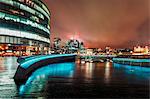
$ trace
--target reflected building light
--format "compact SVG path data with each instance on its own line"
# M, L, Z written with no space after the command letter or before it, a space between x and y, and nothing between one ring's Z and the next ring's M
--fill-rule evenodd
M110 62L106 62L105 67L105 75L104 73L105 77L103 78L105 78L105 82L108 83L110 82Z
M11 79L10 78L7 74L3 76L0 78L0 85L2 85L11 84L15 82L13 81L15 80Z
M0 72L2 72L6 70L5 66L1 64L4 64L4 59L2 58L0 58Z
M8 72L8 74L11 74L12 73L12 69L14 60L12 57L9 57L8 59L7 57L6 64Z
M85 77L88 78L92 78L93 70L94 66L93 63L86 63L85 73Z
M0 85L13 85L11 84L15 85L14 82L13 78L14 74L13 70L12 72L13 68L12 70L13 66L13 63L15 66L14 62L15 64L14 60L16 60L15 57L6 57L8 58L4 57L2 58L0 58L0 74L1 72L0 81ZM9 88L6 86L2 86L2 88ZM10 86L13 87L14 87L15 90L15 86Z

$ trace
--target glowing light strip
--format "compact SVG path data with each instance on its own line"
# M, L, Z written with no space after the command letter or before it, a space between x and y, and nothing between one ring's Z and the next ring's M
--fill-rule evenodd
M39 77L43 76L43 75L45 76L41 79L39 80L47 81L48 77L51 76L58 76L69 77L67 76L71 77L70 76L72 77L72 72L74 71L75 63L73 62L68 62L70 63L65 63L53 64L43 67L39 69L32 73L32 74L28 79L25 84L26 85L21 85L19 89L19 95L23 95L27 93L25 92L29 92L27 91L31 89L28 87L32 86L30 87L34 86L32 85L35 80Z
M50 58L55 58L60 57L71 56L75 56L75 54L63 54L59 55L55 55L41 56L37 57L33 59L32 57L32 60L29 60L25 62L20 65L22 68L26 69L32 65L33 64L41 60L44 60Z
M3 18L7 20L12 20L16 22L23 23L21 24L32 25L30 26L38 28L50 34L50 31L48 29L41 25L36 23L37 22L34 22L24 18L18 17L14 15L7 14L2 12L0 12L0 18L2 18L3 20Z
M123 61L136 62L150 62L150 59L136 59L124 58L113 58L113 61Z
M12 30L5 28L1 28L0 26L0 35L5 35L18 37L25 38L32 39L45 42L50 43L50 39L39 36L39 35L28 32L20 31L16 30Z

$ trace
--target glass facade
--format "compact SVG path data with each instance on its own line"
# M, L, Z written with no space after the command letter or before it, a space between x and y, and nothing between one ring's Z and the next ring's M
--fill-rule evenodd
M1 44L22 45L26 45L26 47L31 46L36 46L35 50L36 49L48 49L48 48L50 44L50 25L49 27L50 19L50 13L46 5L40 0L0 0L0 47L1 45Z

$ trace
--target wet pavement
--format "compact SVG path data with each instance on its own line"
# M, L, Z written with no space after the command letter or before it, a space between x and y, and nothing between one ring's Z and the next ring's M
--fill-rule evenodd
M14 98L14 96L16 96L18 92L17 92L15 83L14 82L13 77L17 68L18 65L16 61L17 58L15 57L11 57L5 58L7 57L3 58L5 57L0 57L0 99L10 98Z
M149 84L150 78L150 68L126 66L124 65L114 64L109 62L103 63L85 63L83 64L78 62L74 63L67 63L55 64L43 67L34 72L30 78L28 80L25 85L22 85L18 91L17 87L14 82L13 77L18 65L16 61L17 58L13 57L10 57L6 58L2 57L1 59L0 57L0 98L4 99L7 98L22 98L20 97L27 98L39 98L43 99L48 98L146 98L148 99L149 97L150 88Z

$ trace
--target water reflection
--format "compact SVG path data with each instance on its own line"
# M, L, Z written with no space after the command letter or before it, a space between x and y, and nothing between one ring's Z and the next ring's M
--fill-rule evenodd
M18 65L16 61L18 59L15 57L0 57L0 98L9 98L14 97L17 93L16 86L13 79L14 74Z
M95 64L91 63L86 63L85 68L85 77L88 78L92 78L95 66Z
M115 71L113 74L114 75L116 75L116 80L120 80L119 79L117 79L122 77L122 81L127 82L129 84L136 84L143 85L147 85L148 89L149 88L150 74L150 68L145 67L135 66L125 65L113 63L115 64L113 64Z
M105 78L105 82L108 83L109 83L110 79L110 75L111 77L110 72L110 68L111 70L110 66L110 62L106 62L105 65L105 75L104 73Z
M4 64L4 60L1 56L0 58L0 73L5 71L5 65L2 64Z
M75 67L75 63L71 63L73 62L69 63L62 63L49 65L41 68L36 71L30 76L25 85L22 85L19 90L19 94L21 95L28 94L35 92L38 92L43 90L45 89L43 89L45 85L48 80L49 79L53 78L54 77L58 78L59 77L73 77ZM50 76L51 78L49 78Z

